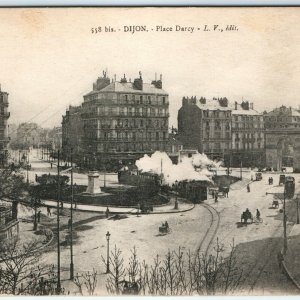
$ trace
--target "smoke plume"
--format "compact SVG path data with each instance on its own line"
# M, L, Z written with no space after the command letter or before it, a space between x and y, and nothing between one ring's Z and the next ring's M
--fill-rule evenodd
M170 185L178 181L188 180L211 181L212 172L208 171L208 167L213 167L218 168L222 162L216 162L211 160L204 154L198 153L189 158L187 157L183 157L181 162L177 164L173 164L171 160L165 152L156 151L152 156L144 155L144 157L136 161L136 165L139 170L143 172L148 172L158 174L158 175L163 174L163 179L164 183Z

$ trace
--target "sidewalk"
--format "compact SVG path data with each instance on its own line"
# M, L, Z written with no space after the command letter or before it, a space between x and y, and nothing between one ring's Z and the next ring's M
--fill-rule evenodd
M173 213L177 213L187 211L193 209L195 205L191 203L182 202L179 198L178 201L179 209L175 210L174 208L175 202L175 197L171 197L170 201L168 204L161 206L153 207L153 212L149 213L152 214ZM94 212L105 213L107 208L107 206L97 206L91 205L77 204L76 210L90 212ZM137 212L137 208L129 207L109 207L109 209L110 213L121 214L136 214ZM53 207L56 208L57 206L57 201L55 200L43 200L42 202L47 206ZM70 209L72 204L68 203L64 203L62 207ZM75 210L75 205L74 208Z
M234 183L230 186L230 190L240 190L244 188L249 184L253 182L254 181L250 181L252 180L247 178L242 178L242 180L240 180Z
M300 244L299 240L300 234L300 224L294 224L292 229L288 237L288 249L286 254L284 257L284 266L287 273L287 274L294 283L298 288L300 291L300 254L299 256L300 250Z

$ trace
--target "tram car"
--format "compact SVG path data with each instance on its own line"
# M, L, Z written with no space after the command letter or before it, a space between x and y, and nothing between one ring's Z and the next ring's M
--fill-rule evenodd
M178 184L177 191L180 197L181 197L185 198L194 203L199 203L205 200L207 200L207 182L205 181L198 181L192 180L194 181L190 181L184 180L186 181L180 181Z
M295 178L291 176L287 176L285 179L285 189L286 197L288 198L292 198L294 197L295 189Z

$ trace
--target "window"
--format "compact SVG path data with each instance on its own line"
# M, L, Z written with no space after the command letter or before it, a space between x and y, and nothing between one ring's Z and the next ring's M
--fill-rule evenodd
M166 132L163 132L163 140L166 140Z
M143 127L144 125L144 121L142 120L140 120L140 127Z
M156 140L159 140L159 132L156 132Z
M151 104L151 96L148 96L148 104Z
M143 104L143 96L140 96L140 104Z
M125 103L128 103L128 95L125 95Z
M166 101L165 97L162 97L162 103L165 104L165 99Z

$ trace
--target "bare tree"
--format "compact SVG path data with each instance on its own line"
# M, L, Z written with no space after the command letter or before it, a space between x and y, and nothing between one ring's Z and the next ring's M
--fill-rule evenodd
M122 251L116 247L116 244L115 247L113 251L111 251L110 260L110 265L112 266L112 270L110 271L109 276L107 280L107 286L106 284L107 290L108 292L114 294L120 294L122 291L121 286L124 282L126 271L124 268L124 259L121 257ZM102 256L102 260L105 264L107 263L103 257Z
M224 250L224 246L219 244L218 239L213 254L207 255L200 253L192 255L190 251L185 254L179 247L178 251L169 251L162 259L158 256L155 257L153 264L149 266L145 261L141 264L138 259L137 253L134 247L132 251L132 255L129 260L129 268L123 269L123 260L121 257L121 251L115 247L111 260L114 264L113 271L108 275L107 284L107 289L110 293L117 294L132 294L155 295L163 296L168 295L205 295L226 294L230 292L234 292L240 284L243 275L242 270L238 267L235 255L235 247L233 242L230 246L230 252L228 257L224 258L223 254ZM128 276L129 282L122 279ZM125 284L120 284L125 281Z
M20 246L16 240L12 242L3 244L0 250L0 292L5 294L22 295L30 294L31 295L42 295L54 293L56 279L53 270L53 266L41 266L38 262L37 242L33 242L26 244Z
M74 278L74 282L75 284L78 288L80 294L83 295L84 295L84 291L83 289L84 285L87 291L87 292L90 296L95 294L94 293L97 285L97 272L94 268L92 272L85 272L80 275L77 272L77 274Z

